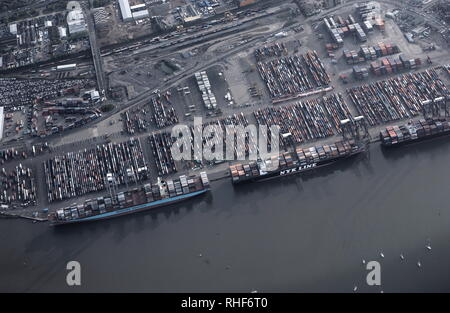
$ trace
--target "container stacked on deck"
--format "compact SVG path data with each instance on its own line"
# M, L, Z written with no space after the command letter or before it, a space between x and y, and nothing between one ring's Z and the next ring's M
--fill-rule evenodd
M409 124L398 126L391 126L380 132L380 138L383 146L394 146L426 139L450 134L450 120L443 118L439 118L437 119L422 119L418 121L407 123Z
M342 141L329 145L316 146L304 149L300 148L296 148L295 152L286 152L262 161L254 162L254 161L247 164L236 164L229 167L233 184L237 184L250 181L254 181L301 172L320 166L329 164L338 159L345 158L363 151L363 149L352 140L348 141Z
M258 164L255 162L251 162L248 164L238 164L230 166L230 171L233 183L237 182L245 177L256 177L260 175L259 168Z
M139 206L146 205L150 208L157 205L156 201L167 200L167 204L171 203L170 199L175 197L186 196L187 199L191 194L210 190L210 184L206 173L202 172L199 176L180 176L179 179L166 181L165 184L146 184L140 188L135 188L131 190L120 192L116 195L108 196L102 196L92 200L86 200L83 204L75 205L55 211L57 212L49 215L50 220L55 224L62 224L70 222L82 221L86 218L105 217L108 212L109 217L132 213L143 209ZM127 212L121 212L116 210L129 209Z

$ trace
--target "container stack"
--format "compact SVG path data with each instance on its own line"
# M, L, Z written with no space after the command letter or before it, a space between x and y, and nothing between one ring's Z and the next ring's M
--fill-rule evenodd
M324 22L326 27L330 34L334 42L340 46L344 45L343 36L345 35L344 30L342 27L338 27L337 23L335 22L333 18L329 17L331 18L324 18Z
M366 67L362 67L357 66L353 67L353 74L355 78L355 79L360 80L364 80L368 78L369 74L368 70Z
M372 3L359 3L357 6L357 11L361 19L361 20L366 21L376 19L377 16L376 9L375 5Z
M375 20L375 28L376 28L381 31L384 32L385 30L385 21L382 19L380 18Z
M402 62L405 69L415 69L421 65L422 63L420 58L415 58L417 59L411 58L411 59L401 55L400 57L400 61Z
M327 55L332 58L336 57L335 56L334 51L338 49L340 47L336 44L330 43L327 43L325 46L326 52L327 50Z
M400 72L404 69L415 69L419 67L422 63L420 58L414 59L408 59L402 56L398 59L392 58L385 58L378 62L377 61L371 62L371 69L372 73L376 76L388 75L394 73Z
M389 146L398 145L412 141L424 139L428 137L432 137L446 134L450 133L450 122L444 118L438 119L422 119L416 122L406 124L406 125L386 127L386 129L380 132L380 138L384 146Z
M217 101L215 96L211 89L211 85L208 77L206 71L201 71L203 72L199 72L195 73L195 77L197 81L198 86L202 94L202 98L205 106L208 109L215 109L217 106Z
M377 56L375 49L372 47L368 47L364 45L360 47L359 55L360 55L366 60L374 60L378 57Z
M357 23L353 25L355 25L355 29L357 36L360 41L365 42L367 41L367 37L366 34L362 28L359 23Z
M344 50L343 53L344 53L344 57L346 61L349 65L361 63L365 61L365 59L364 58L359 56L358 52L353 50L352 51L348 50Z
M255 162L250 162L249 164L241 165L243 164L238 164L231 166L230 165L230 170L233 182L236 182L244 178L249 177L256 177L260 175L259 168L258 164Z
M368 31L368 33L373 31L373 26L371 22L367 20L363 22L363 28L367 33Z

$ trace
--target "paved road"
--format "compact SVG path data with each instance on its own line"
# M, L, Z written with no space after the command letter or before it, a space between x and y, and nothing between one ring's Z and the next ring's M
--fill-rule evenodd
M88 26L88 30L94 65L96 73L98 88L101 91L99 92L104 94L104 90L108 89L103 68L103 65L99 47L98 47L95 28L93 14L91 10L87 8L84 8L84 12L86 17L86 21ZM93 9L93 0L90 0L90 5Z

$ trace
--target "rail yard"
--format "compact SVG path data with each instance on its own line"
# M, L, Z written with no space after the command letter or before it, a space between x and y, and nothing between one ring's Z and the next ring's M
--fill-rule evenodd
M192 136L210 130L200 141L191 140L193 150L207 144L220 147L227 141L220 142L212 135L226 132L226 126L280 126L281 148L288 153L315 145L323 148L349 134L342 121L364 121L372 141L377 141L381 129L425 117L448 118L450 102L450 76L449 27L442 23L446 17L431 3L423 13L420 7L407 11L405 1L397 4L391 1L349 1L330 7L323 5L315 15L305 16L301 1L283 2L259 0L248 6L239 6L239 1L220 1L212 12L198 9L199 17L174 14L164 6L148 2L144 5L150 16L140 12L126 21L117 11L117 0L99 10L82 1L72 8L61 7L54 15L42 11L37 17L0 24L0 41L6 45L0 51L0 131L0 202L2 213L44 219L48 213L66 206L155 182L158 177L169 179L175 176L207 173L211 181L230 176L228 168L235 160L175 160L171 149L178 144L171 131L174 126L187 125ZM117 37L108 41L103 11L113 13L111 32ZM244 141L246 158L256 144L249 136ZM347 143L342 155L353 154ZM202 118L203 125L194 125L195 117ZM61 54L47 50L52 44ZM71 38L70 31L80 34ZM187 7L190 1L179 1ZM148 29L137 31L139 25Z

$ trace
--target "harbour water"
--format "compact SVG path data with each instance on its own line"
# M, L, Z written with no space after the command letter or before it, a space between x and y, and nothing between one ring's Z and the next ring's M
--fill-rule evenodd
M316 170L305 175L234 187L228 179L214 182L211 194L169 207L89 224L84 223L57 228L24 220L0 219L0 292L89 292L93 291L172 292L248 292L255 290L262 292L353 292L355 285L358 292L391 292L450 291L450 205L449 201L450 189L450 142L443 138L430 142L383 152L377 144L373 144L367 157L359 157ZM367 286L366 281L367 270L361 260L381 262L381 286ZM81 287L69 287L66 283L66 263L77 260L81 265Z

